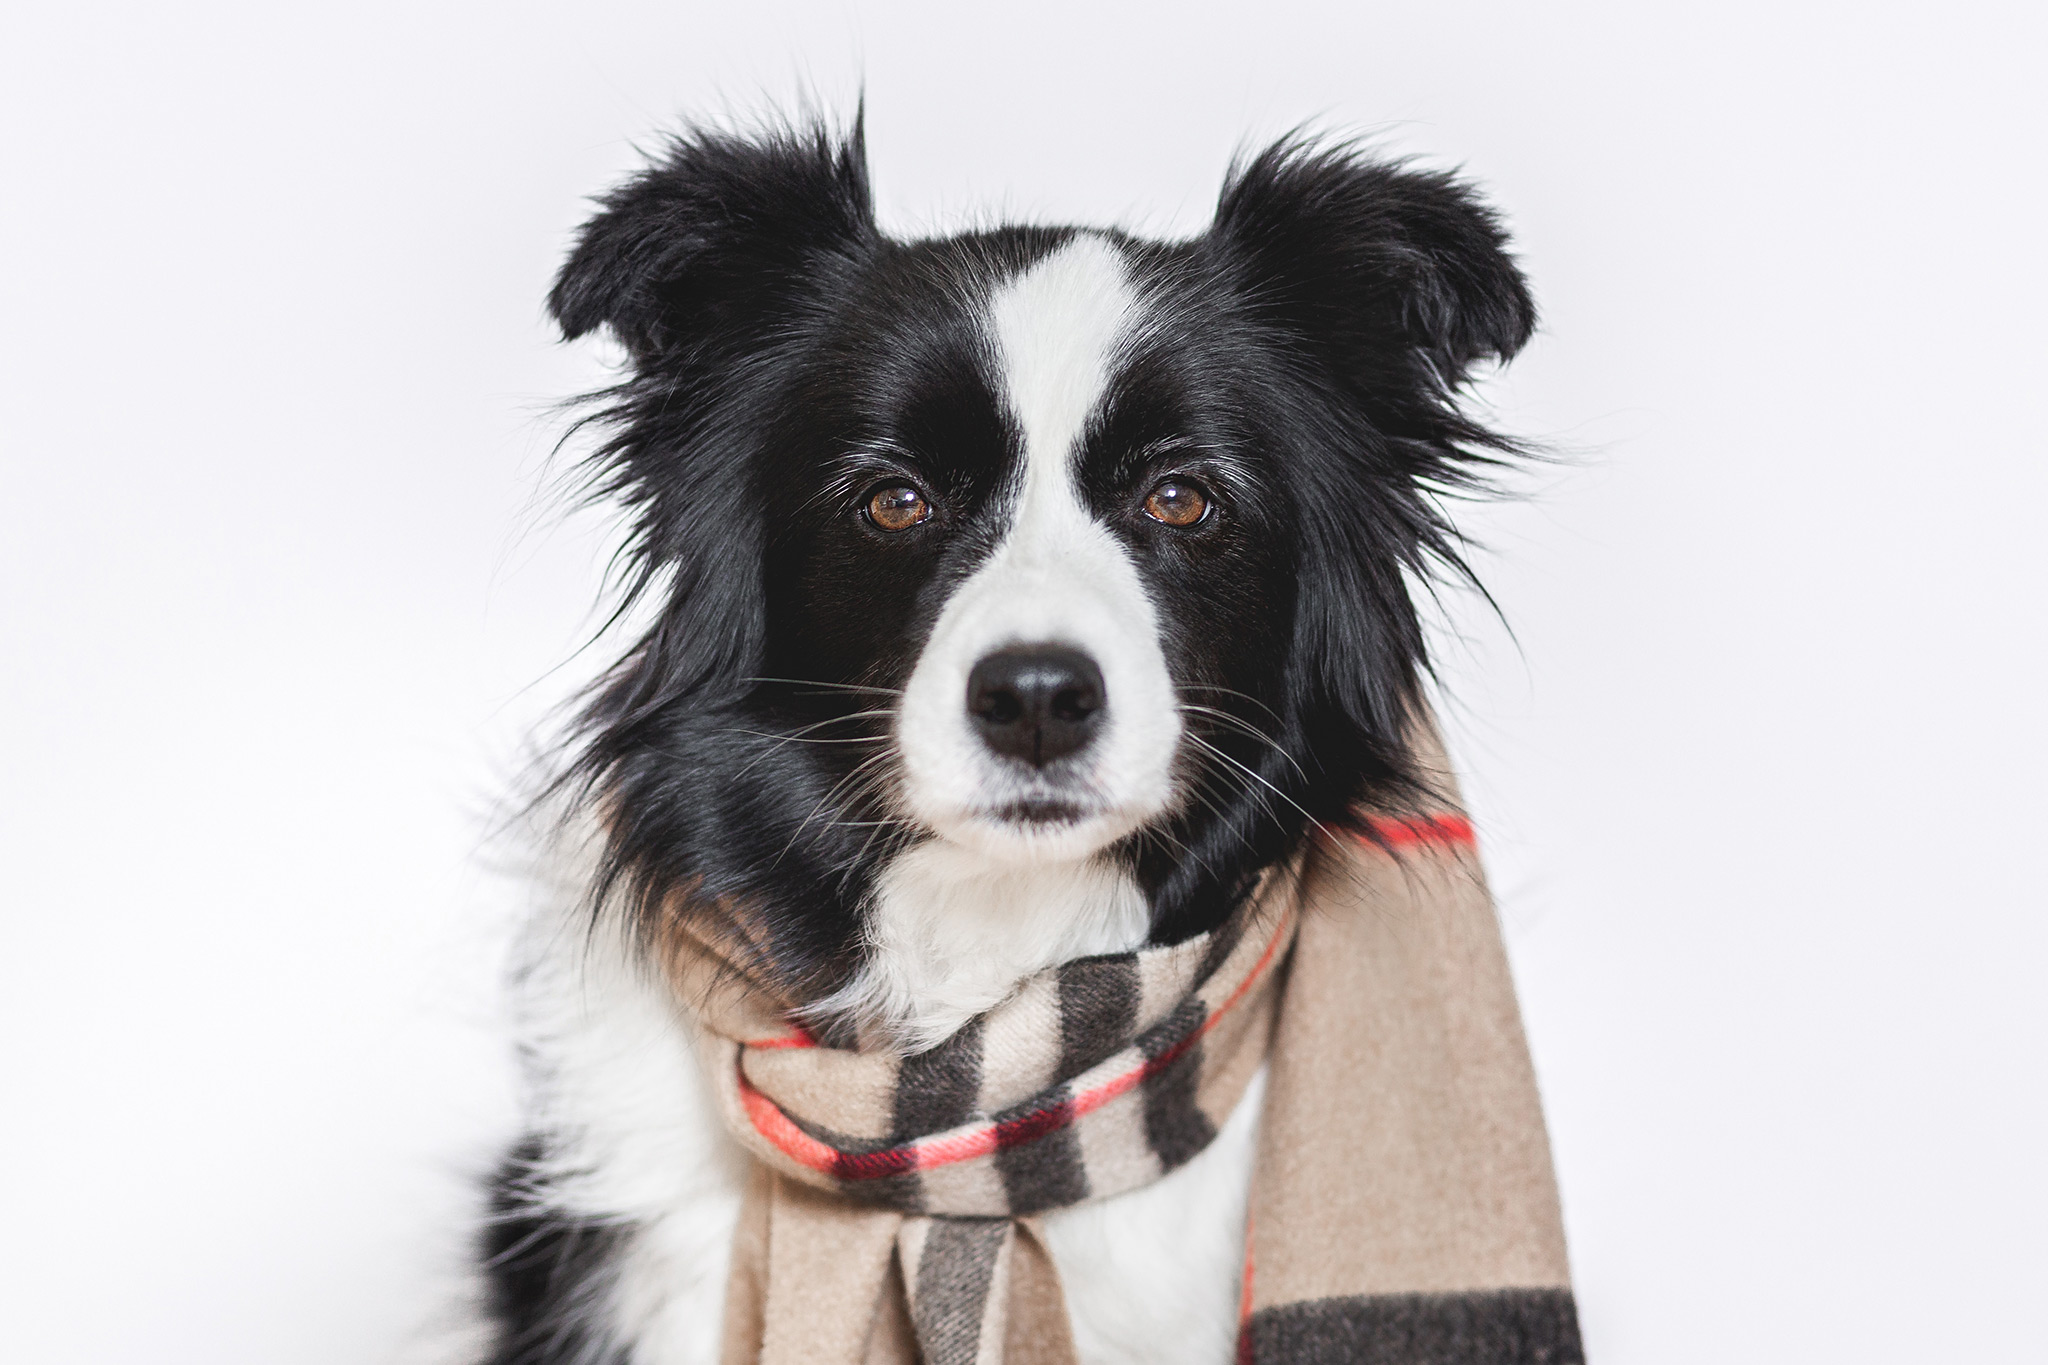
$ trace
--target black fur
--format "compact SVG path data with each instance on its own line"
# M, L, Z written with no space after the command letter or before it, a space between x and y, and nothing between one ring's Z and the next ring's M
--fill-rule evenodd
M608 834L599 898L619 892L650 932L681 906L754 905L792 998L816 999L857 968L863 903L886 856L921 836L888 800L887 716L943 603L1003 535L1001 495L1021 442L996 397L975 306L1006 278L1071 239L1074 228L1014 227L910 243L877 231L858 124L851 133L690 131L601 203L549 298L565 336L609 328L629 350L629 372L587 418L607 433L591 467L593 492L628 509L627 597L652 607L653 624L589 697L570 784L598 805ZM1402 737L1427 665L1412 585L1463 565L1438 496L1475 489L1511 444L1462 413L1457 395L1475 364L1514 355L1531 334L1535 310L1496 219L1458 179L1376 159L1357 148L1290 138L1234 169L1209 232L1191 241L1153 244L1113 234L1155 321L1083 443L1079 484L1092 512L1126 544L1154 599L1191 735L1178 771L1196 799L1119 847L1152 902L1154 941L1175 942L1218 924L1265 866L1295 850L1315 825L1355 825L1357 807L1397 808L1419 793ZM573 1357L535 1346L613 1233L521 1213L516 1158L491 1246L508 1364ZM856 513L867 490L898 474L931 488L938 513L911 535L882 535ZM1193 529L1167 530L1133 509L1162 472L1190 474L1214 490L1216 513Z
M496 1328L496 1340L485 1365L624 1365L625 1350L603 1340L590 1307L601 1292L627 1230L613 1225L575 1219L543 1207L530 1198L534 1170L544 1154L540 1139L528 1138L509 1154L492 1181L490 1214L479 1247L490 1319Z

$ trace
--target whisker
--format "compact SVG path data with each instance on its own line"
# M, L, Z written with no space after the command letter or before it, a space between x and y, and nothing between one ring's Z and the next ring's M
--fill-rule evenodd
M1207 860L1194 853L1187 843L1172 834L1162 826L1148 831L1149 836L1163 840L1174 848L1181 856L1196 862L1214 878L1216 870Z
M1183 703L1182 710L1211 717L1234 726L1241 732L1264 743L1288 762L1306 780L1308 775L1301 765L1276 739L1239 717L1217 708Z
M1231 765L1262 785L1300 812L1318 832L1326 837L1333 837L1327 827L1291 797L1263 776L1215 746L1195 735L1189 734L1189 739L1218 758Z
M765 676L751 676L742 680L751 683L767 683L819 688L829 690L876 693L882 695L903 696L903 689L828 681Z
M891 715L887 709L869 709L831 718L801 727L790 733L761 732L734 728L719 732L723 734L739 734L771 739L781 742L797 742L812 731L829 725ZM744 776L766 758L764 754L743 766L734 776L734 780ZM802 740L802 742L860 742L857 740ZM868 742L879 742L883 737L859 737Z
M861 736L841 738L831 738L807 737L800 734L778 734L771 732L735 729L718 732L729 735L742 735L767 739L782 743L839 744L876 744L889 742L889 736Z
M1284 721L1282 717L1270 706L1256 697L1236 689L1215 685L1191 683L1178 684L1182 689L1214 692L1237 697L1250 702L1264 711L1278 722Z
M802 727L790 733L800 735L828 725L842 723L860 719L868 719L891 716L893 712L887 708L868 708L827 718Z
M872 829L854 858L849 862L838 883L838 892L843 895L856 871L862 866L875 839L884 829L893 827L895 833L889 837L892 843L907 836L912 830L900 820L887 819L875 822L876 828Z
M796 845L821 811L831 804L844 787L860 778L865 770L889 757L889 750L884 749L865 758L832 786L806 816L771 865L778 866L782 860Z
M885 815L883 819L864 823L872 826L853 859L848 862L838 881L838 892L843 895L854 875L865 862L877 837L885 837L885 848L890 844L903 842L912 831L909 824L899 819ZM879 769L863 778L861 786L864 790L860 794L872 800L886 811L887 804L880 789L886 778L886 771Z
M1211 798L1209 787L1210 780L1219 775L1205 771L1189 788L1190 793L1215 817L1220 825L1232 826L1231 812ZM1246 795L1254 799L1261 811L1271 811L1271 802L1264 792L1247 791ZM1251 835L1241 830L1235 830L1236 840L1248 847L1254 847Z

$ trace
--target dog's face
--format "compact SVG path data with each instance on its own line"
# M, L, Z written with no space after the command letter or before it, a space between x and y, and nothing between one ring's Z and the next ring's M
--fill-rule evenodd
M858 684L900 694L889 720L884 799L916 827L1002 862L1088 857L1139 831L1188 801L1201 735L1183 722L1183 696L1269 691L1291 600L1280 486L1229 420L1233 402L1197 377L1219 361L1217 339L1176 326L1168 281L1147 279L1146 263L1114 238L1078 233L1044 242L1028 239L910 248L864 284L829 336L776 474L804 505L777 519L767 584L767 671L772 675Z
M1410 779L1403 744L1423 652L1407 579L1455 553L1433 495L1465 484L1473 453L1501 443L1458 413L1453 392L1475 360L1513 353L1532 325L1528 296L1490 216L1455 182L1300 146L1279 146L1236 174L1209 235L1166 245L1095 231L1017 228L905 245L875 230L857 136L842 146L823 135L695 136L614 195L587 229L550 302L570 335L608 324L632 352L633 372L610 398L600 483L635 509L637 586L662 595L658 622L592 702L586 769L607 812L613 868L656 922L679 901L761 905L774 961L800 997L840 985L859 962L864 911L890 858L935 845L998 868L1113 863L1142 889L1155 937L1171 941L1214 925L1265 866L1362 801L1397 799Z

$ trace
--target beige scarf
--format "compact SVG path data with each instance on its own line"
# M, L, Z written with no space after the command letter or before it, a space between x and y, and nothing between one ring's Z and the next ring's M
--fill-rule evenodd
M1269 1068L1247 1231L1238 1361L1270 1365L1569 1365L1582 1359L1547 1142L1500 936L1463 816L1443 813L1375 821L1372 841L1321 841L1300 866L1274 870L1226 926L1184 944L1068 963L1025 982L1013 996L929 1053L909 1057L820 1046L749 976L745 952L687 935L675 951L676 984L697 1015L728 1126L757 1160L736 1236L724 1327L723 1365L1069 1365L1077 1361L1058 1279L1033 1215L1142 1186L1196 1155L1223 1124L1262 1063Z

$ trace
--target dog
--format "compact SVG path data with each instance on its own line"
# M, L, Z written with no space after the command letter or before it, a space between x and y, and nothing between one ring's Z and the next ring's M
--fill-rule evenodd
M1519 446L1470 415L1462 393L1479 367L1511 359L1532 334L1535 307L1499 220L1465 181L1345 144L1296 134L1234 165L1206 232L1159 242L1108 229L1014 226L906 242L878 230L859 121L849 129L687 130L598 204L547 300L567 339L605 331L624 349L620 382L593 398L592 488L626 510L625 597L648 626L589 693L559 779L568 861L558 910L539 917L518 975L533 1096L529 1131L497 1173L480 1256L499 1364L715 1361L747 1159L722 1128L661 954L679 919L746 905L793 1019L828 1045L924 1054L1049 967L1208 933L1307 841L1413 799L1426 782L1405 742L1429 668L1415 592L1435 575L1467 573L1444 497L1480 489ZM1150 1186L1044 1215L1081 1359L1094 1365L1232 1360L1258 1082L1205 1148Z

